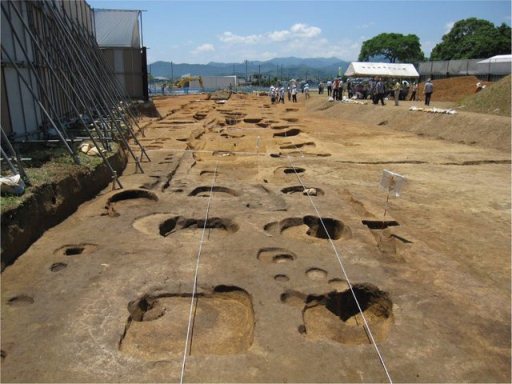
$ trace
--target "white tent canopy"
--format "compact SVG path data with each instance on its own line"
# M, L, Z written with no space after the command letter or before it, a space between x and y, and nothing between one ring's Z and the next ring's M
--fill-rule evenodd
M349 77L354 76L379 76L399 78L410 77L419 77L419 75L413 64L401 63L385 63L363 62L352 62L345 72L345 76Z
M506 55L497 55L487 59L479 61L478 64L498 63L511 63L512 61L512 54L508 54Z
M114 10L94 9L94 15L96 35L97 44L101 47L123 47L140 48L141 44L140 40L139 25L139 15L141 11L137 10Z

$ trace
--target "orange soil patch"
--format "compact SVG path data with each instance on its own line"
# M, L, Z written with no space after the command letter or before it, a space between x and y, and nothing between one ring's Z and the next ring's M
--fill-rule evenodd
M492 84L491 82L480 81L476 76L463 76L461 77L454 77L450 78L433 80L434 90L433 98L438 101L443 101L456 102L464 97L475 93L476 85L479 81L484 85L488 86ZM424 81L419 86L419 90L423 93Z

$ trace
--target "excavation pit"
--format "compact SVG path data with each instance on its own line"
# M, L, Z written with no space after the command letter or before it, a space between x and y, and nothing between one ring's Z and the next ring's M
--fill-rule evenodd
M181 216L177 216L168 219L160 223L159 228L159 233L161 237L166 237L179 231L191 231L207 229L210 232L214 231L216 233L225 235L237 232L239 228L239 226L229 219L224 219L216 217L209 218L205 221L204 219L200 219L186 218Z
M188 196L206 197L210 197L212 193L216 194L220 194L226 196L235 197L239 196L239 193L232 189L226 187L218 186L210 187L212 186L201 186L196 188L191 192L190 192Z
M170 293L156 296L147 295L128 304L129 316L123 336L120 341L119 348L121 352L136 358L153 361L166 359L183 355L188 326L190 309L192 298L191 294L174 294ZM245 291L236 287L220 286L210 293L197 294L194 300L194 307L189 344L191 355L226 355L243 353L251 346L253 339L255 319L250 295Z
M21 295L15 296L9 299L7 303L10 306L16 307L29 305L34 303L34 299L30 296L22 294Z
M255 124L259 123L264 119L262 118L245 118L242 120L246 123L251 124Z
M351 290L346 290L342 292L333 292L320 296L308 296L303 312L303 317L306 337L313 339L327 339L344 344L350 344L354 345L371 343L364 327L364 323L361 314L354 298L355 296L376 342L382 342L387 338L393 322L392 302L388 294L371 284L355 284L353 288L354 295Z
M318 281L325 280L328 274L327 271L324 270L319 268L311 268L306 271L306 276L310 279L316 281Z
M302 143L299 143L283 145L280 146L280 149L294 149L306 147L316 147L316 144L313 142L306 142Z
M96 250L97 246L96 244L81 243L81 244L70 245L66 245L59 248L54 251L54 255L55 254L66 256L73 256L90 254Z
M49 269L53 272L57 272L62 270L66 268L67 266L67 264L66 263L58 262L52 264Z
M373 220L362 220L362 223L368 227L370 229L385 229L391 226L399 226L399 223L396 221L387 221L381 220L383 221Z
M290 280L288 276L284 274L278 274L274 276L274 280L280 282L286 282Z
M264 230L271 234L284 234L293 237L304 237L304 235L320 239L328 239L337 240L342 238L347 239L351 238L351 229L340 220L329 218L320 218L313 216L304 216L284 219L279 222L272 222L265 225Z
M281 189L282 193L290 195L295 194L300 194L306 196L324 196L325 194L323 190L319 188L315 187L304 187L301 185L297 185L299 186L294 186L288 187Z
M295 129L290 129L286 131L273 134L273 137L290 137L299 135L301 132L301 130L294 128Z
M297 174L302 174L306 172L306 169L299 167L279 167L274 170L274 175L279 175L287 177L294 176ZM275 157L281 157L281 153L279 155Z
M258 251L257 257L261 262L270 264L272 263L277 264L281 263L285 263L293 261L297 258L296 254L288 250L283 248L278 248L271 247L267 248L263 248Z
M146 202L155 202L159 200L156 194L145 189L134 189L130 190L125 190L115 194L108 199L105 206L106 212L102 215L107 215L112 217L116 217L120 215L118 211L119 208L132 208L137 207Z

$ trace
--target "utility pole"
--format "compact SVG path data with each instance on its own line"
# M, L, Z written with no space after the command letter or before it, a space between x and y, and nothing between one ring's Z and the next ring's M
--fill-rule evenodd
M261 86L261 66L259 63L258 68L258 86Z
M171 60L171 96L173 92L174 79L173 76L173 63Z
M248 82L248 63L246 59L245 62L245 70L246 74L245 78L246 86Z

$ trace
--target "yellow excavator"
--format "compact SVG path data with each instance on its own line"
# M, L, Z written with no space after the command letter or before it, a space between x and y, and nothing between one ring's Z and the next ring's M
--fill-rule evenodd
M184 88L186 89L190 87L190 83L193 81L198 81L201 88L202 89L204 88L201 76L185 76L176 81L174 85L178 88Z

